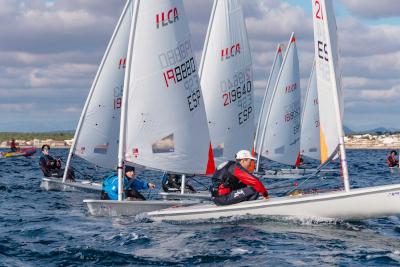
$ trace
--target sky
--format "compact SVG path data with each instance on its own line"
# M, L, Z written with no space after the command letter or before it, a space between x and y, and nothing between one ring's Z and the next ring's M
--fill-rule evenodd
M71 130L75 128L94 77L109 40L125 3L124 0L0 0L0 131L42 131ZM367 1L363 0L334 0L338 26L339 44L341 51L344 99L345 107L344 124L354 130L363 130L381 127L400 129L400 1L396 0ZM253 59L256 109L260 106L277 44L288 42L291 32L296 33L300 65L302 90L305 90L314 54L311 9L311 0L241 0L246 20ZM186 12L189 20L197 61L199 63L213 0L184 0Z

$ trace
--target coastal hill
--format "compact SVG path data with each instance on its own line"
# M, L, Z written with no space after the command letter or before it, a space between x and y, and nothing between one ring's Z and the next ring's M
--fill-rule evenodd
M347 148L362 149L400 149L400 131L392 128L385 128L381 127L366 131L354 131L347 127L343 127L346 135L345 140L345 144ZM35 146L40 148L44 144L48 144L53 147L65 148L71 146L74 135L74 130L68 131L40 132L0 132L0 148L8 148L10 144L10 140L14 137L19 146Z

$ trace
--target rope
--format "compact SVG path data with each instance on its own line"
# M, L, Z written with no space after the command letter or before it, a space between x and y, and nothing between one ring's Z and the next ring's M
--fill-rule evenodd
M198 184L204 187L205 192L206 191L210 188L209 187L205 185L206 184L200 182L194 178L194 176L191 177L187 179L192 179L194 181Z

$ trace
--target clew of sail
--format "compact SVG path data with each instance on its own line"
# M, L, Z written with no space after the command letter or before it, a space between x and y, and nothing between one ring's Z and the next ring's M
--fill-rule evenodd
M115 168L117 164L118 145L122 95L130 27L133 13L132 1L128 1L123 11L106 51L95 78L80 119L75 136L75 142L72 148L75 155L87 160L96 165L108 168Z
M254 123L253 82L252 63L246 27L241 6L237 0L215 0L205 43L199 72L212 144L215 158L218 162L233 160L236 152L242 149L251 150L253 145Z
M295 35L293 33L287 48L279 74L277 78L271 98L271 102L267 117L267 121L263 130L264 132L262 139L261 155L278 162L290 165L295 165L300 149L300 81L299 64L297 52Z
M215 169L201 88L191 43L191 38L182 0L171 0L165 1L151 0L139 1L131 43L132 54L130 59L128 88L124 90L124 103L126 103L123 121L125 129L124 134L124 153L123 157L127 163L144 166L148 168L187 174L203 174L212 173Z
M313 159L320 160L320 144L319 140L320 136L319 121L319 112L318 97L317 84L315 72L315 61L314 63L311 72L304 102L303 113L301 127L301 137L300 144L301 148L300 150L302 155L309 157Z
M269 107L271 103L271 98L273 91L282 63L283 59L282 54L282 49L283 45L279 43L277 49L271 70L268 80L265 93L264 95L259 117L257 125L254 147L256 154L260 154L263 133L262 133L265 128L266 121L267 115L269 111Z

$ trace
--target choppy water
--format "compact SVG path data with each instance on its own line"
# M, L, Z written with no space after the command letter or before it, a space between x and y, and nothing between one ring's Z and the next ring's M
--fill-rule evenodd
M94 195L78 192L46 192L39 188L41 173L38 166L38 154L31 158L0 159L0 266L90 266L113 265L129 266L138 265L173 265L184 266L196 264L226 266L317 266L400 266L400 217L392 217L376 220L370 220L354 223L334 221L314 221L308 220L247 218L218 221L211 223L202 222L189 224L154 223L145 218L97 218L88 215L82 204L82 200ZM349 150L348 157L352 187L359 187L400 182L400 176L391 176L385 165L385 151L375 150ZM340 185L337 179L318 179L305 185L310 189L316 187L328 188ZM94 173L95 169L82 161L74 164L79 170L89 174ZM55 150L51 152L66 159L67 150ZM269 187L286 185L286 181L273 184L268 180L265 184ZM157 173L148 173L152 181L159 184ZM270 193L281 193L287 189L281 189Z

